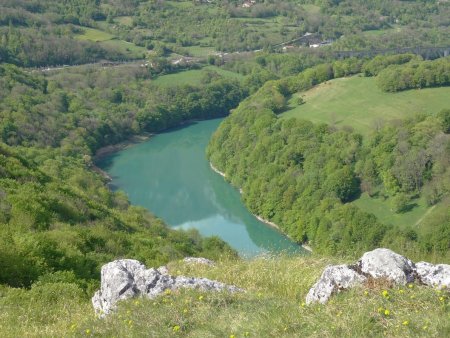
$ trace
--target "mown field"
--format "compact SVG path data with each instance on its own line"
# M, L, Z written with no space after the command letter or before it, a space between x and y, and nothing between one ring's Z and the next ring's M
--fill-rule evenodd
M386 198L383 196L369 197L365 192L361 197L353 202L353 203L366 212L373 213L382 223L391 224L401 227L420 227L421 222L433 212L435 208L440 206L439 204L436 206L428 206L423 198L419 199L413 199L408 205L411 210L401 213L397 213L392 210L392 198Z
M390 93L382 92L377 86L374 78L369 78L358 76L335 79L319 85L306 92L295 95L290 101L290 109L282 114L283 118L293 117L306 119L315 122L324 122L338 127L349 126L362 133L367 134L386 123L390 123L416 113L436 113L450 106L450 87L402 91L397 93ZM300 105L295 104L300 95L306 103Z
M84 40L93 41L129 56L133 58L144 58L147 52L146 48L138 46L133 43L129 42L119 39L114 35L100 29L91 28L87 27L79 27L83 30L81 34L76 35L76 39L80 40Z
M249 261L224 260L214 267L192 266L179 262L169 264L170 274L204 277L218 280L244 288L247 292L239 294L203 293L196 291L169 292L154 300L135 299L122 303L118 312L104 319L96 319L88 296L83 296L78 288L73 284L58 282L35 286L29 291L22 289L0 288L0 331L3 337L126 337L327 337L448 337L450 332L450 308L448 292L413 284L388 289L384 283L376 283L337 295L326 305L306 306L304 302L306 294L327 264L335 264L338 260L308 257L277 257L272 259L262 258Z

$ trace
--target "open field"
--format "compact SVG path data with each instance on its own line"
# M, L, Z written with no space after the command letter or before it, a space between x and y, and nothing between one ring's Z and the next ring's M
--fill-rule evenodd
M178 73L161 76L156 79L153 83L160 86L169 87L179 85L188 85L186 84L194 85L199 84L202 78L206 73L208 71L214 71L225 77L232 78L239 80L243 78L243 76L237 73L225 70L218 67L212 66L203 67L205 68L183 71Z
M436 113L450 106L450 88L446 87L411 90L395 93L384 93L376 86L375 79L358 76L335 79L319 85L308 91L294 95L289 103L291 109L280 115L284 118L294 117L306 119L315 122L323 122L339 126L351 126L356 130L365 134L374 129L376 124L386 123L393 120L400 119L415 113ZM303 97L305 103L299 106L295 103L298 96Z
M114 21L122 25L131 27L133 22L133 17L131 16L122 16L114 19Z
M146 48L138 46L130 42L119 39L115 36L103 30L86 27L79 27L83 30L83 34L76 35L76 39L81 40L87 40L100 43L105 46L118 51L133 58L143 58L147 52L148 52ZM103 21L101 26L107 25Z
M391 210L392 198L376 197L369 197L365 192L361 197L353 202L357 206L362 210L373 214L383 223L396 225L400 227L414 227L431 214L435 208L427 206L423 198L412 200L410 204L412 210L402 213L396 213Z
M199 58L210 56L208 55L212 55L217 52L216 51L213 47L193 46L189 46L187 47L183 47L183 49L189 52L191 56L196 57L201 57Z
M104 31L97 29L86 27L80 27L83 31L83 33L76 36L77 39L82 40L87 40L97 42L107 41L113 39L115 36Z

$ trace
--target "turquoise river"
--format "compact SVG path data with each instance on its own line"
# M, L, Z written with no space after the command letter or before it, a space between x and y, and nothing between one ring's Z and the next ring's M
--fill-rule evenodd
M156 135L147 141L133 146L105 158L97 164L112 177L111 188L125 191L132 204L143 206L162 219L173 228L182 229L194 228L206 236L215 235L223 239L239 252L241 256L250 257L261 254L274 252L303 253L303 249L290 240L276 229L257 220L246 208L241 201L239 192L211 169L205 155L205 150L209 139L220 123L221 119L216 119L191 124L187 126Z

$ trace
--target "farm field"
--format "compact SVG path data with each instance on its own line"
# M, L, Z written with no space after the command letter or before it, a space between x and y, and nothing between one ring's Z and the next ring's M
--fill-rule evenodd
M86 27L79 27L83 30L83 34L76 35L76 39L81 40L86 40L95 42L99 43L104 46L115 50L120 52L132 58L144 58L146 53L148 52L146 48L138 46L130 42L119 39L114 35L99 29L97 29Z
M111 34L101 30L87 27L78 27L83 30L83 33L76 36L77 40L87 40L97 42L107 41L112 39L116 37L115 36Z
M400 119L415 113L436 113L450 106L450 88L446 87L411 90L395 93L384 93L377 86L374 78L368 78L360 76L335 79L319 85L308 91L294 95L288 105L292 108L280 115L283 119L293 117L306 119L315 122L323 122L342 127L347 125L362 133L367 134L378 124ZM305 103L299 106L295 103L299 96L303 97Z
M423 220L431 214L435 208L427 206L423 198L421 199L415 199L410 202L411 210L403 213L396 213L391 210L392 198L385 198L381 196L373 197L369 197L367 193L363 193L360 198L352 202L362 210L374 214L383 224L392 224L400 227L401 228L418 226L421 222Z

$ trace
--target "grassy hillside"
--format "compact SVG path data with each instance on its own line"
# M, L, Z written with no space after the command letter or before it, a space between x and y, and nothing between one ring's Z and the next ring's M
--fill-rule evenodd
M104 320L96 319L89 299L82 297L77 287L71 284L54 283L35 285L30 291L6 288L0 289L0 328L3 337L81 336L176 337L346 337L364 336L414 337L420 336L437 337L449 336L450 331L450 306L448 293L417 285L389 289L389 299L382 294L387 285L375 284L339 294L326 305L305 306L304 301L306 294L326 265L336 263L333 259L276 257L272 259L262 258L250 261L233 260L220 262L216 267L189 266L177 261L169 264L170 273L206 277L237 285L246 289L245 293L233 295L183 291L167 294L154 300L135 299L121 304L119 311Z
M383 92L376 84L374 77L362 77L358 75L350 77L334 79L319 85L305 92L295 94L290 100L289 105L291 109L280 115L284 118L295 117L310 120L314 122L324 122L338 127L351 126L357 131L367 135L379 128L392 123L399 124L401 120L416 113L435 113L450 106L450 88L446 87L415 90L410 90L394 93ZM423 198L411 200L406 211L399 214L392 210L392 198L385 196L376 196L370 197L365 193L359 198L353 202L360 209L373 214L382 222L386 224L391 224L402 227L417 226L435 211L434 207L428 206ZM301 96L305 103L300 105L295 104Z
M95 42L100 44L101 46L106 47L121 53L131 58L143 58L148 52L146 48L138 46L133 43L125 41L120 39L116 36L105 31L104 30L86 27L78 27L83 31L79 34L75 35L76 40L82 40ZM108 27L106 24L104 26Z
M294 117L306 119L316 122L323 122L338 126L352 126L355 130L366 134L384 124L407 117L415 113L435 113L450 106L450 88L446 87L406 91L397 93L390 93L382 92L376 85L375 79L358 76L335 79L321 84L306 92L294 95L290 102L291 109L280 115L285 118ZM300 106L296 104L299 96L306 102Z

